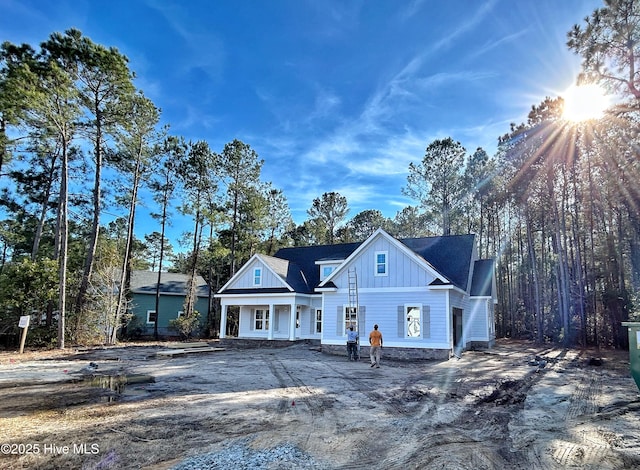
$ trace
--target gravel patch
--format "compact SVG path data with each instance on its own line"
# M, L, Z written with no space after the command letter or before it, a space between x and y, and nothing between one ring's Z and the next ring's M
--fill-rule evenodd
M268 450L256 450L249 447L249 438L226 445L224 449L203 454L188 458L176 466L172 467L172 470L221 470L232 469L245 470L282 469L316 469L320 470L331 468L318 462L313 457L303 452L292 444L282 444Z

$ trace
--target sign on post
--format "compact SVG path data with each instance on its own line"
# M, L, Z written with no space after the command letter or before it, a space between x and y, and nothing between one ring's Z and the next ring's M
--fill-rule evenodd
M19 325L18 326L23 329L21 338L20 349L20 354L22 354L23 353L26 336L28 328L30 321L30 316L28 315L26 316L21 316L19 321Z

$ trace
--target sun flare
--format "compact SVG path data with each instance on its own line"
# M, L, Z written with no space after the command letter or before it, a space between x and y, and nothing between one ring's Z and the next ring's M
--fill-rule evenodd
M604 112L609 105L609 99L601 87L594 84L577 86L573 85L567 89L563 95L564 103L563 117L568 120L575 121L583 121L593 119L597 119L603 116Z

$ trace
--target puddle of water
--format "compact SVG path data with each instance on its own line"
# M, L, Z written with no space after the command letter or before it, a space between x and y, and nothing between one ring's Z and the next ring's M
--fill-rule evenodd
M102 376L95 376L82 380L81 384L91 387L102 388L116 393L102 398L106 401L110 402L118 400L123 396L143 395L148 392L141 386L150 383L155 383L155 377L148 375L106 375Z

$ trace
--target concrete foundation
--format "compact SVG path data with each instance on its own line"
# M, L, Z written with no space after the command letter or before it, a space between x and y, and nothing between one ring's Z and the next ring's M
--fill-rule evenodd
M395 347L383 347L382 352L382 360L388 359L399 360L448 360L450 356L450 350L436 349L399 348ZM327 354L347 356L346 345L322 345L322 352ZM361 346L360 351L361 358L369 359L369 346Z
M307 344L310 346L320 346L320 340L307 339L290 341L291 340L273 340L248 338L225 337L216 341L216 345L221 347L242 349L279 348L288 347L297 344Z

